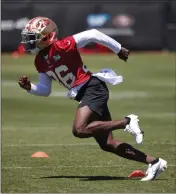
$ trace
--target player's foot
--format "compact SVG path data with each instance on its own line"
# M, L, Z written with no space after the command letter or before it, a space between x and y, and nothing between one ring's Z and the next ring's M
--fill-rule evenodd
M127 124L125 129L123 130L130 133L134 138L137 144L138 144L142 143L143 139L143 133L140 128L138 122L139 120L137 115L136 115L130 114L132 115L129 115L125 118L129 118L130 120L129 124Z
M157 160L156 163L152 164L150 163L146 172L146 177L142 178L141 181L148 181L153 180L162 172L167 168L167 161L164 160L160 158L159 159L155 159Z

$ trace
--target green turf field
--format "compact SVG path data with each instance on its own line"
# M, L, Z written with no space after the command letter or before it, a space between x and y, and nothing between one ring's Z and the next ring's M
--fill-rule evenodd
M63 97L67 91L55 82L53 85L53 94L49 97L37 97L30 95L18 87L17 80L22 75L26 75L35 82L37 81L37 74L33 65L33 60L34 56L25 56L14 60L10 55L2 55L2 193L10 192L21 193L29 192L34 193L65 193L69 192L88 193L148 193L176 193L175 176L176 173L175 152L175 69L176 61L175 54L132 54L128 63L121 62L115 55L103 55L83 56L85 63L91 71L97 71L102 68L111 67L118 73L124 75L124 81L121 85L110 87L111 95L109 106L112 113L113 119L120 119L132 112L139 115L141 128L145 131L144 145L136 146L131 136L122 130L114 132L114 136L122 141L130 142L136 147L154 156L168 160L168 169L155 181L151 182L141 182L138 180L131 180L127 179L128 174L137 169L146 170L147 166L140 163L126 160L111 154L101 151L95 143L94 139L78 139L73 136L71 130L77 103ZM42 151L48 154L50 158L41 158L35 159L30 156L37 151Z

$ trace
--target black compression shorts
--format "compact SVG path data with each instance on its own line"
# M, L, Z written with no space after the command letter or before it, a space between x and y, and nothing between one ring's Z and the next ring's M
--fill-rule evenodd
M109 112L107 105L107 104L109 97L109 92L105 82L104 82L100 80L96 77L91 77L87 83L81 88L76 97L75 100L79 102L79 104L78 108L85 106L88 106L89 108L100 116L105 116L105 117L110 115Z

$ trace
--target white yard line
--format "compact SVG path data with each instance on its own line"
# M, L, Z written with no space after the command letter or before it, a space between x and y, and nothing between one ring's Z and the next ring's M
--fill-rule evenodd
M37 146L41 147L40 146L48 147L52 146L50 147L55 146L63 146L67 147L74 146L94 146L99 144L96 143L75 143L71 144L7 144L3 145L3 144L1 145L8 147L39 147Z
M3 81L2 79L1 84L3 86L18 86L18 83L14 81L14 82L9 80Z
M57 169L62 168L109 168L124 167L139 167L139 166L139 165L125 165L121 164L123 165L100 165L84 166L79 165L75 166L42 166L38 167L26 166L2 166L2 169L42 169L55 168L59 168ZM167 165L170 167L175 167L176 165L172 164L174 165ZM141 166L144 167L146 167L146 165L140 165Z
M42 144L44 143L38 144L3 144L2 142L2 146L7 147L50 147L59 146L63 147L62 146L66 147L77 146L99 146L97 145L99 144L95 143L91 142L93 143L79 143L65 144L59 143L61 144ZM144 143L144 145L157 145L155 144L159 145L157 144L162 145L176 145L174 141L173 143L171 142L154 142L150 143ZM137 145L133 142L129 142L130 144L134 144Z
M151 94L150 96L147 92L139 91L126 91L120 92L120 91L118 92L110 92L110 99L124 99L139 98L147 98L151 96ZM50 95L53 97L66 97L66 92L54 92Z
M144 91L120 91L122 92L118 91L120 92L110 92L110 99L123 99L127 98L125 99L138 98L147 98L152 96L148 93ZM52 92L50 96L53 97L66 97L67 92L61 91L57 92ZM2 86L13 87L18 87L18 84L14 82L10 81L2 81Z

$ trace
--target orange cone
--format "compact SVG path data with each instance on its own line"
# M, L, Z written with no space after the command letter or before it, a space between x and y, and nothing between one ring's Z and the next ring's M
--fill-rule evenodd
M50 157L44 152L37 152L35 153L30 157L35 158L45 158Z
M23 44L20 44L18 47L18 54L20 55L25 54L25 48Z
M142 171L140 170L136 170L134 171L130 174L129 175L128 177L131 178L137 178L140 177L138 178L143 177L145 176L145 173Z
M19 54L18 51L13 51L11 54L12 58L19 58Z

